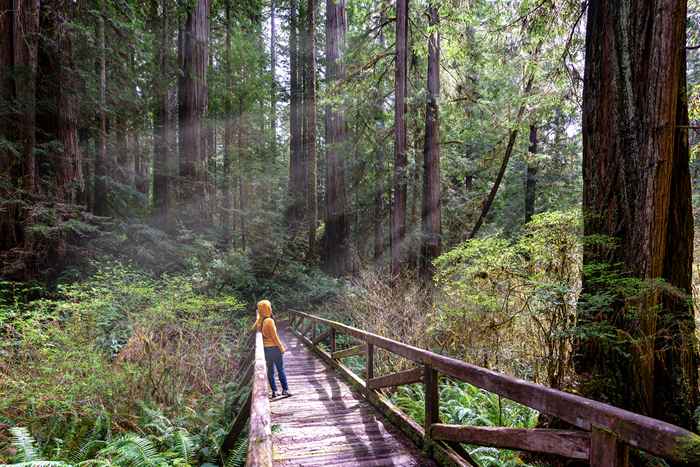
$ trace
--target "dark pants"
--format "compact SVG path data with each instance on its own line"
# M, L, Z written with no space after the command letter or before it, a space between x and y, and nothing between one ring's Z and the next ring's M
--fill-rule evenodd
M288 388L283 361L283 355L278 347L265 347L264 349L267 368L268 381L273 392L278 391L274 379L274 368L277 367L278 376L283 390L287 392Z

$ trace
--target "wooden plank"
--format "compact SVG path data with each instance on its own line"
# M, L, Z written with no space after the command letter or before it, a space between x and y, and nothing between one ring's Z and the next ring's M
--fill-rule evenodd
M444 374L528 406L544 413L558 417L576 427L589 431L594 425L612 431L623 441L632 446L671 460L700 464L700 436L687 430L665 422L631 412L606 404L505 375L371 333L346 325L300 312L295 312L300 316L334 327L338 331L397 354L415 362L429 365Z
M589 463L591 467L627 467L629 464L629 450L612 432L594 426L591 433L590 446L590 456Z
M440 422L439 413L439 394L438 375L436 370L427 365L423 368L423 381L425 393L425 423L424 427L426 435L430 438L430 426Z
M416 368L374 378L367 381L367 387L370 389L377 389L387 387L392 387L420 382L423 378L423 368Z
M525 429L494 427L479 427L456 425L451 425L436 423L430 427L431 437L438 440L453 441L483 446L487 446L558 455L569 458L588 460L591 438L589 433L581 431L553 430L545 429Z
M220 448L220 454L222 462L222 465L225 465L225 460L229 451L234 447L236 441L243 431L250 416L252 393L249 393L244 404L239 411L229 431Z
M329 328L314 339L313 340L313 345L315 346L330 336L334 332L333 328Z
M366 379L368 380L374 378L374 346L371 344L367 344L366 351Z
M426 446L423 428L399 409L388 399L376 391L367 389L365 381L340 362L334 359L331 354L320 349L312 347L309 339L293 330L300 340L305 344L327 364L334 369L357 391L363 395L370 404L388 419L407 436L411 439L417 447L422 448ZM436 445L433 450L432 455L441 465L461 467L473 467L477 464L470 463L448 446Z
M249 438L247 465L265 467L272 466L272 452L270 406L267 389L267 375L262 336L261 332L256 332L255 364L251 402Z
M331 356L335 359L340 359L356 355L362 354L366 352L367 346L363 344L363 345L356 346L346 349L334 352Z

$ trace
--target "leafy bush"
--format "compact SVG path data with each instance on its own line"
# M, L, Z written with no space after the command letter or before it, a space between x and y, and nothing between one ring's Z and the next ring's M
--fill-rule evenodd
M483 366L498 369L556 387L564 386L570 371L570 333L575 324L576 301L580 291L581 271L581 254L580 217L578 212L549 212L535 216L515 242L496 237L469 240L435 260L438 270L436 279L439 287L432 331L439 347L447 349L451 354Z
M4 283L0 311L0 421L13 428L14 441L26 440L23 446L35 446L41 458L76 463L95 455L95 465L193 465L202 460L213 460L236 404L229 395L239 389L230 383L237 365L232 355L237 349L238 339L249 320L242 311L243 305L231 294L197 290L188 275L166 275L156 278L138 269L116 262L94 264L95 273L81 282L58 286L56 293L24 303L18 294L31 295L24 288ZM16 461L21 461L18 448L0 432L0 463L5 451ZM36 437L36 441L20 436L29 433Z

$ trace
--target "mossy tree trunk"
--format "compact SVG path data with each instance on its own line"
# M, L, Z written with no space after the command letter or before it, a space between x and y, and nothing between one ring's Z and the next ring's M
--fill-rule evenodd
M583 107L584 232L585 236L583 292L579 304L579 338L575 350L575 367L582 380L585 395L694 430L693 411L698 403L698 362L693 311L690 301L693 229L687 136L687 103L685 91L685 0L636 0L624 2L590 1L588 7Z

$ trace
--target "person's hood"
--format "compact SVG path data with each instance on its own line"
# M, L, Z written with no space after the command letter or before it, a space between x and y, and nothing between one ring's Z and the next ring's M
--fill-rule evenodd
M272 316L272 311L271 302L268 300L263 300L257 303L258 314L263 318L268 318Z

